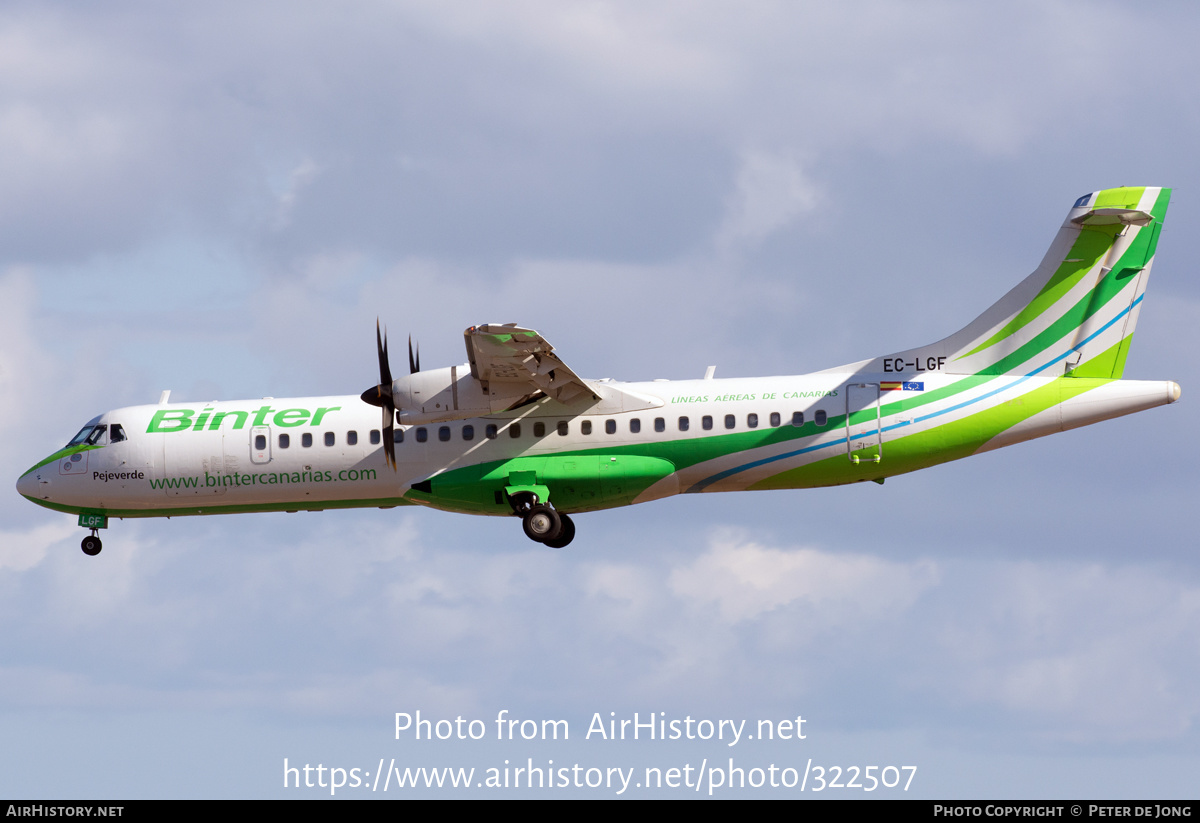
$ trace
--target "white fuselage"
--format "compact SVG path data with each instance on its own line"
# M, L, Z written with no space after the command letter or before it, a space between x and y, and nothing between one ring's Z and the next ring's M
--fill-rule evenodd
M102 511L118 517L417 504L453 507L408 494L414 482L483 464L572 453L670 454L678 468L639 493L636 502L688 491L743 490L789 469L833 457L863 460L862 473L793 485L825 485L881 477L910 469L888 463L888 441L930 431L980 411L1017 401L1039 385L1052 385L1054 378L999 378L974 390L955 392L942 402L916 403L962 376L932 373L888 391L890 375L820 373L807 376L653 382L636 384L598 383L606 396L589 408L569 410L547 398L502 414L396 428L396 470L387 465L380 440L381 412L354 395L128 407L105 413L90 424L120 427L126 439L60 456L28 472L17 485L22 494L57 509ZM979 449L1008 444L1170 402L1179 394L1175 383L1109 381L1022 420ZM509 513L503 508L475 513Z

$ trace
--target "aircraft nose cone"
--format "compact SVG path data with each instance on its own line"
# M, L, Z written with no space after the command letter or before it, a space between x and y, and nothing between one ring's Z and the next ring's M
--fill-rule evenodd
M49 475L45 473L47 468L53 468L53 463L49 467L44 465L39 468L31 469L18 479L16 485L17 491L30 499L37 500L47 499L50 488Z
M16 484L16 488L20 494L29 497L35 496L37 481L35 472L31 471L19 478Z

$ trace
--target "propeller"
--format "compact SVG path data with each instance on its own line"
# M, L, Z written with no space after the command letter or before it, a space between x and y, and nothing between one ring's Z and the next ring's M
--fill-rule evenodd
M386 458L389 466L396 470L396 463L393 427L396 411L392 388L392 379L389 362L386 338L381 332L377 318L377 345L380 373L380 384L363 392L360 398L365 402L383 409L382 437ZM412 356L410 343L410 361Z
M377 318L377 346L380 374L380 384L363 392L360 397L365 402L383 409L382 437L386 458L389 466L396 470L395 444L393 431L396 409L392 386L393 381L390 369L386 333L381 333L379 322ZM415 350L410 334L408 344L410 375L419 372L419 343Z

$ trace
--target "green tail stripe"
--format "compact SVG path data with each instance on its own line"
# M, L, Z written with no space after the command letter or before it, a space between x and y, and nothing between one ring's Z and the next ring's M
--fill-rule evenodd
M1095 209L1104 208L1134 208L1140 201L1147 187L1119 187L1100 191L1095 202L1091 208Z
M1133 334L1124 337L1118 345L1114 360L1112 369L1109 376L1113 379L1119 379L1122 377ZM1086 374L1082 376L1090 376Z
M1123 370L1125 358L1132 335L1130 335L1094 357L1081 363L1071 371L1070 376L1077 378L1118 378Z
M1063 262L1035 297L1003 327L985 341L962 356L971 356L997 344L1045 314L1103 259L1111 247L1122 225L1084 227ZM1154 255L1171 194L1170 188L1162 188L1151 210L1154 221L1138 231L1136 238L1114 267L1114 271L1125 270L1125 275L1098 284L1101 289L1107 284L1110 289L1102 294L1094 309L1083 314L1081 323L1104 306L1114 284L1118 290L1125 284L1119 281L1131 276L1133 269L1146 264ZM1102 190L1092 208L1131 208L1136 206L1145 190L1144 186Z
M1158 232L1149 230L1153 226L1148 226L1139 232L1112 270L1106 274L1093 290L1082 298L1047 328L1023 345L991 365L978 370L980 374L1003 374L1047 349L1101 310L1128 285L1129 278L1135 276L1149 261L1157 244ZM1163 189L1152 210L1156 225L1162 221L1169 202L1169 189Z
M1068 254L1068 260L1063 262L1058 269L1034 299L1000 330L987 340L963 356L973 355L999 342L1036 319L1078 284L1081 279L1097 265L1112 246L1117 232L1122 226L1101 226L1093 230L1081 232ZM1081 262L1068 262L1075 259Z

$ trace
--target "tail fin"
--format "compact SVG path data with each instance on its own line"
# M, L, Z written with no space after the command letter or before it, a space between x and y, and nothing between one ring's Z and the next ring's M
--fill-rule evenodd
M937 343L857 365L864 370L901 371L887 366L905 363L938 363L941 372L956 374L1061 374L1099 378L1121 378L1171 192L1159 187L1126 187L1097 191L1077 199L1040 265L1033 273L964 329Z

